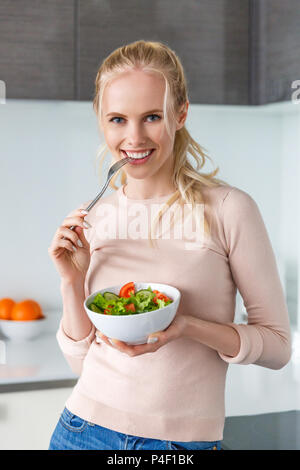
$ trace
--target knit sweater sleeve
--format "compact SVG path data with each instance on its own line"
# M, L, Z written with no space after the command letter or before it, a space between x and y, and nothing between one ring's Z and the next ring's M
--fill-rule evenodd
M87 354L91 344L95 337L95 328L93 324L90 332L87 337L83 338L82 340L76 341L68 337L65 332L62 325L62 321L61 319L59 326L56 336L59 346L62 351L65 358L71 369L76 375L80 376L82 370L83 362Z
M221 216L223 220L224 234L230 267L233 279L243 299L248 316L248 325L229 323L238 333L240 338L240 350L236 357L229 357L219 352L220 357L228 363L245 364L254 364L272 369L279 369L287 364L291 356L291 338L289 316L274 254L265 225L256 202L245 192L237 188L233 188L226 194L221 207Z
M74 373L79 376L82 370L83 362L94 339L96 329L94 325L92 325L88 336L78 341L74 340L68 336L63 329L62 320L61 320L56 334L56 338L59 346L67 362ZM90 245L93 237L94 226L93 215L90 213L83 218L91 224L92 228L87 229L83 229L84 235ZM85 278L84 285L84 292L86 298L89 294L87 282L87 278ZM79 209L86 209L92 200L89 200L79 206ZM73 212L70 212L67 217L71 216Z

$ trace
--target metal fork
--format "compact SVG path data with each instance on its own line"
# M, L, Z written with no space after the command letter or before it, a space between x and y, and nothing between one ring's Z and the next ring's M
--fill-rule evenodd
M88 206L85 210L88 211L92 208L101 197L107 188L109 182L113 176L121 167L127 163L130 159L131 158L127 157L121 159L111 166L108 173L106 182L99 194L96 197ZM72 226L71 225L70 230L74 230L76 226Z

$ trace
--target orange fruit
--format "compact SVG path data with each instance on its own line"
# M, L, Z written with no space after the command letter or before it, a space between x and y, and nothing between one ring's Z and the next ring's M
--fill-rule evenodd
M29 299L16 303L15 306L14 304L11 314L11 320L18 321L25 321L36 320L44 317L42 310L40 306L36 301Z
M12 309L15 304L15 302L13 299L9 298L2 298L0 301L0 319L6 320L10 320L11 319L11 315Z

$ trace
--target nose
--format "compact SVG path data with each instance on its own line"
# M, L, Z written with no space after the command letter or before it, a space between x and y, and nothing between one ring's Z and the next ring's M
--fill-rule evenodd
M128 146L135 148L138 148L145 144L146 141L145 134L143 127L138 123L131 123L130 127L128 129L128 135L127 140L128 142Z

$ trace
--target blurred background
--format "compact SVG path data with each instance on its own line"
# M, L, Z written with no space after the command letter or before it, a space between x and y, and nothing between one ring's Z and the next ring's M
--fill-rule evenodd
M300 247L298 232L299 209L300 107L300 57L300 4L298 0L185 0L181 2L170 0L43 0L0 0L0 204L2 215L1 245L0 298L8 297L18 301L32 298L40 304L46 317L46 329L40 337L20 343L1 336L2 363L0 369L0 449L46 449L64 403L77 379L69 369L56 343L55 334L62 311L59 277L47 251L56 230L70 211L96 196L105 181L112 157L107 155L102 174L98 173L96 154L103 141L92 106L96 73L103 59L117 47L140 39L164 42L178 54L184 66L188 85L190 105L186 126L194 139L204 147L212 159L202 171L209 172L218 166L220 170L218 177L249 193L258 204L271 240L287 302L293 334L293 360L279 372L255 366L230 365L227 380L224 448L273 448L300 447L295 437L292 443L286 431L298 425L300 369L299 337L300 325L298 262ZM263 417L259 427L267 426L263 440L248 421L230 421L231 417L255 418L258 414ZM242 300L238 293L235 322L248 322ZM28 420L28 413L35 416L38 424ZM249 428L253 429L253 441L249 441ZM277 425L268 424L273 415Z

